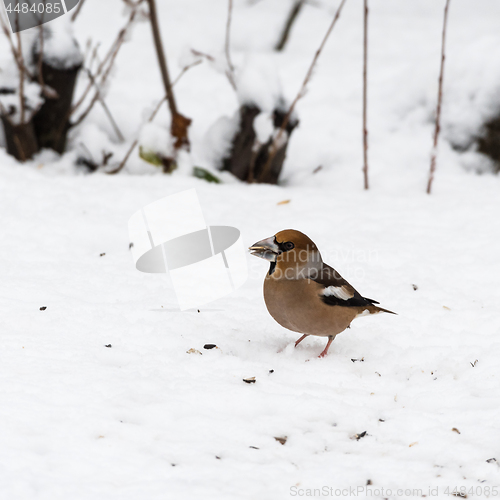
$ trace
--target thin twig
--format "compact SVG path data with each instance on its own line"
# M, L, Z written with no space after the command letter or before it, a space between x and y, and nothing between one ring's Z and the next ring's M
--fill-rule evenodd
M161 73L170 110L173 117L178 114L177 106L173 92L164 51L159 26L155 0L148 0L150 11L150 18L156 50Z
M0 23L2 30L4 34L8 40L10 48L19 71L21 71L21 67L22 61L19 55L11 36L11 33L3 16L2 10L0 8ZM24 71L26 75L30 78L32 78L32 76L28 69L29 68L24 67Z
M38 78L39 84L42 89L46 88L45 87L43 76L43 70L42 72L43 67L44 45L44 31L42 23L39 27L40 36L39 39L39 43L38 66Z
M108 77L110 73L119 50L124 41L124 36L122 36L116 45L115 49L110 58L108 66L104 72L98 85L96 84L94 76L90 81L91 85L97 87L95 93L91 101L87 107L76 121L71 124L72 128L78 125L86 118L93 108L96 103L100 100L101 94L100 88L105 84ZM70 113L70 116L76 108L74 106Z
M17 34L18 48L18 52L20 60L19 75L19 88L20 110L20 123L23 124L24 122L25 114L24 91L24 80L25 74L24 69L25 65L24 64L24 60L22 52L22 45L20 33L18 30Z
M96 96L98 100L102 106L116 134L121 142L125 142L125 139L110 111L102 96L98 85L96 82L94 77L89 69L86 69L87 74L92 83L96 89Z
M330 25L319 47L307 72L300 89L283 120L282 124L271 145L269 156L262 171L262 178L265 178L268 174L271 168L272 162L277 153L281 138L288 124L296 105L299 100L305 93L306 88L318 59L339 17L346 0L342 0Z
M209 54L199 51L195 49L191 49L192 54L196 56L202 57L207 59L208 61L213 62L215 61L215 58Z
M226 75L231 85L236 92L237 90L234 73L234 67L231 60L230 49L230 37L232 14L233 4L233 0L228 0L228 13L226 26L225 45L225 51L228 68L226 71Z
M115 174L121 171L124 167L133 151L138 144L139 140L136 138L131 145L125 156L122 161L117 168L106 173L111 175ZM173 87L189 69L201 63L203 61L199 60L184 67L174 81L173 80L172 87ZM157 105L148 119L148 123L152 122L161 108L162 104L168 100L166 96L159 101Z
M172 89L176 84L187 71L193 67L198 65L204 62L200 59L193 62L183 67L180 73L179 74L172 83Z
M87 66L88 68L92 69L92 68L94 61L94 60L98 62L96 63L99 64L98 55L98 50L101 45L99 41L94 48L91 54L89 62Z
M364 0L364 18L363 59L363 157L364 163L363 167L364 181L364 189L369 190L368 171L368 141L367 118L367 57L368 43L367 39L368 35L368 0Z
M80 1L75 10L71 18L71 21L74 22L79 14L82 7L85 1L86 0L80 0Z
M282 51L287 43L291 29L299 14L302 8L305 3L305 0L296 0L289 14L279 40L274 49L276 51Z
M437 150L440 128L440 120L442 101L442 92L444 68L445 56L445 45L448 9L450 0L446 0L446 5L445 5L442 37L441 60L438 90L438 100L436 114L436 119L432 154L427 188L427 194L431 194L432 184L436 167Z
M106 78L112 67L112 63L115 59L119 50L123 43L126 35L136 16L136 9L133 9L124 27L119 32L116 38L102 61L99 65L94 75L95 78L99 78L107 63L108 65L106 72ZM93 87L92 82L90 81L81 96L71 109L70 114L67 118L73 114L83 103L88 94ZM98 44L94 50L94 54L97 52ZM102 80L98 83L102 86L103 82ZM139 5L139 1L137 5Z

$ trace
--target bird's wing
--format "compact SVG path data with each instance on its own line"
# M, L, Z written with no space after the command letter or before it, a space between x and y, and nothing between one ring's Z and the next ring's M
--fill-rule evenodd
M332 305L348 307L363 307L380 303L375 300L363 297L333 268L323 263L322 270L317 274L319 275L309 278L324 287L321 293L321 299L328 305Z

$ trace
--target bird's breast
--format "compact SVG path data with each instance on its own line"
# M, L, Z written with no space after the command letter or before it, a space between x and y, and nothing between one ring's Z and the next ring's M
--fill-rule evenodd
M271 275L267 275L264 284L264 297L267 309L273 318L282 326L293 331L304 334L323 336L336 335L347 328L358 312L346 307L326 305L320 298L320 292L323 287L314 281L307 279L294 280L276 279Z

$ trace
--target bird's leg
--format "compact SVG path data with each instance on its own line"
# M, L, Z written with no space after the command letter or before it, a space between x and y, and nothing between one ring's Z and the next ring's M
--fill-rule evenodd
M295 342L295 347L297 347L297 346L302 340L308 336L309 335L305 334Z
M329 339L325 348L318 357L321 358L325 357L327 354L330 346L334 338L334 336L329 336L328 339Z

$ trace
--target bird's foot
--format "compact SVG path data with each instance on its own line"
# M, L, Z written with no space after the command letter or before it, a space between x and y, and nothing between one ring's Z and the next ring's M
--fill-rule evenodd
M318 357L318 358L322 358L326 356L328 353L329 348L334 338L333 336L330 336L329 335L327 344L325 348Z
M297 346L302 340L308 336L306 333L305 335L304 335L295 342L295 347L297 347Z

